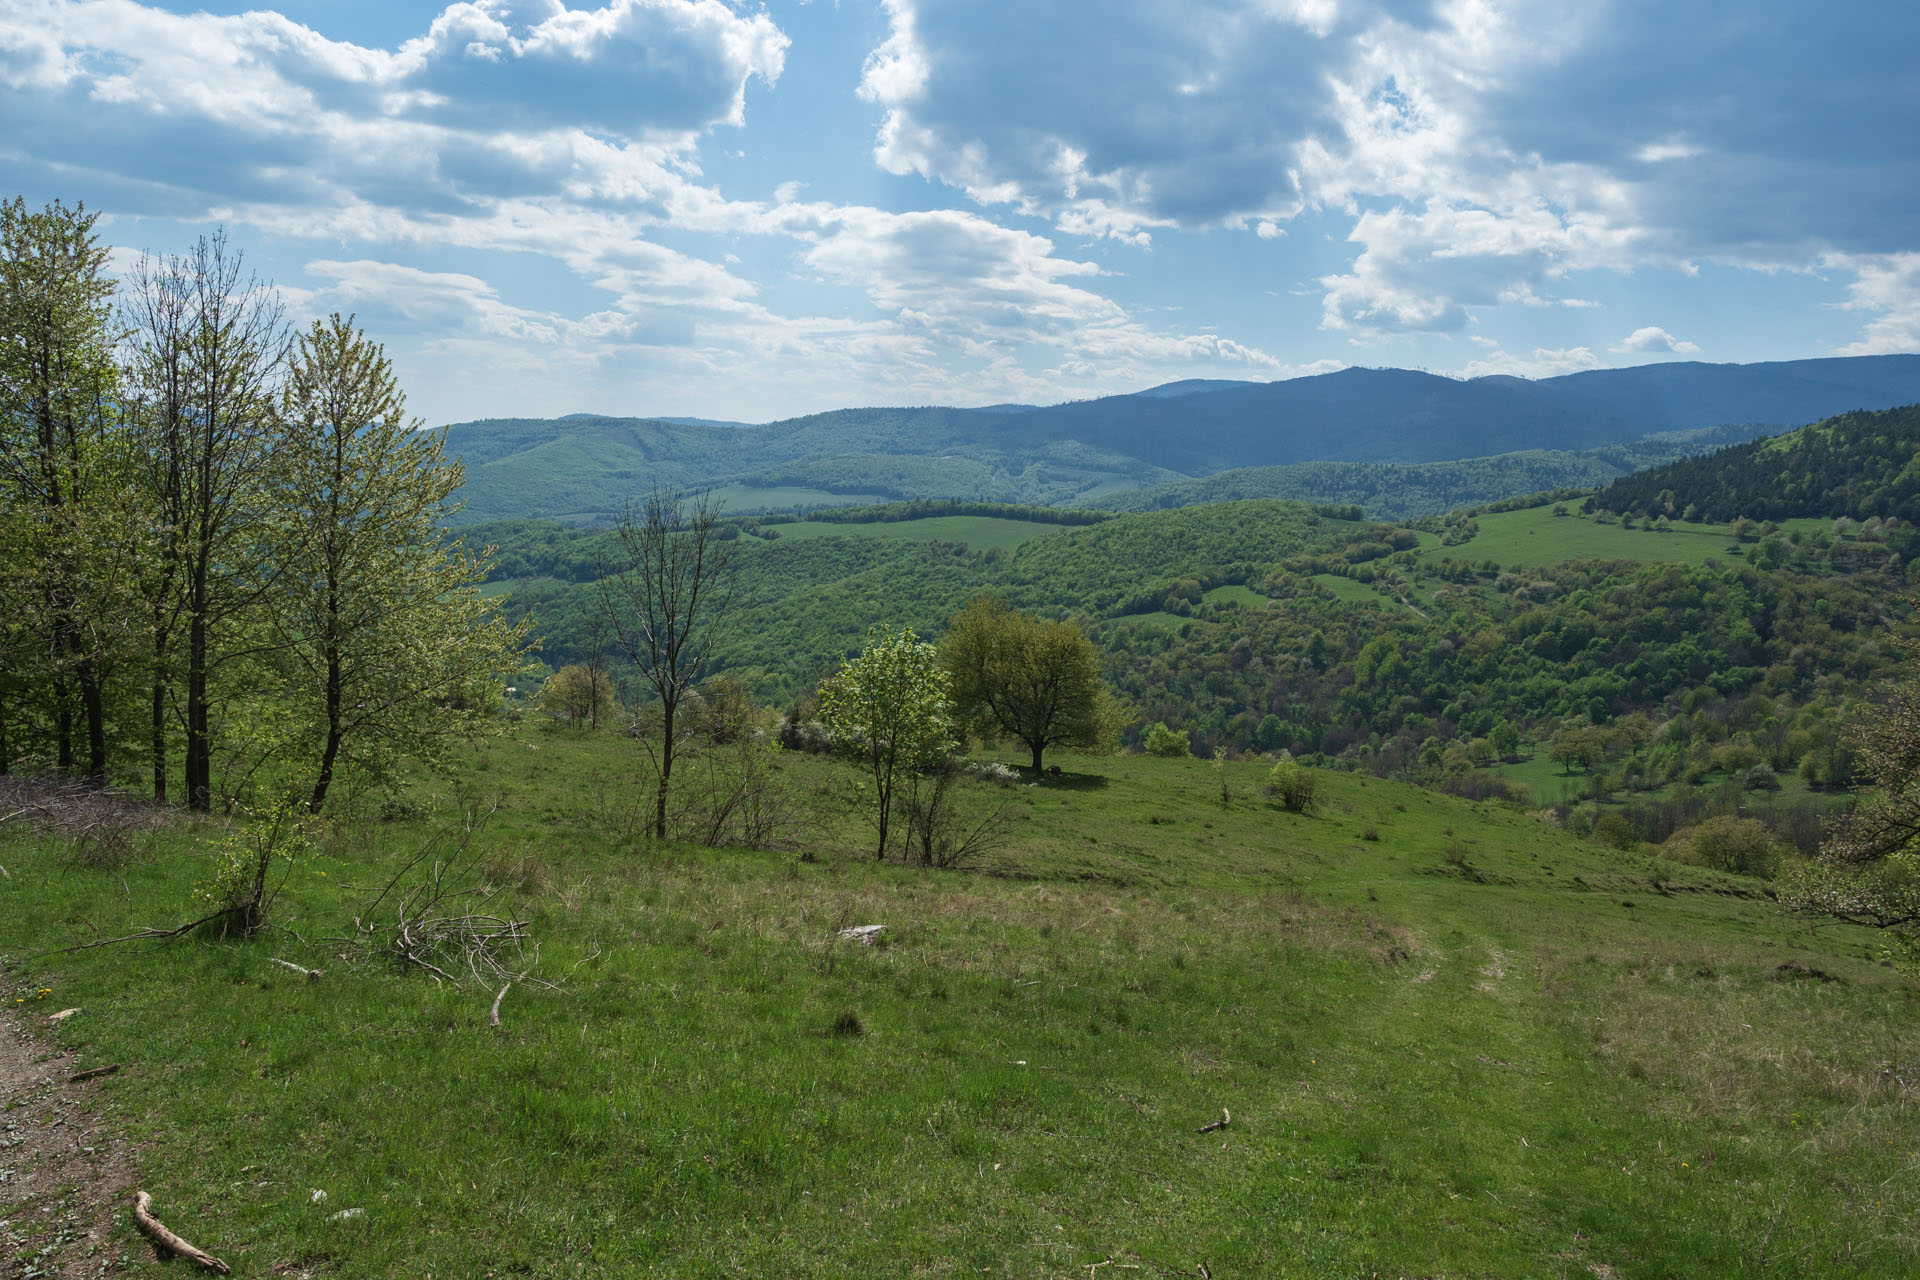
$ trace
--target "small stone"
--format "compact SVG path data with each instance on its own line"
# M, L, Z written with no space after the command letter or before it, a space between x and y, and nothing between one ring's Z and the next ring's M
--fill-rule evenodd
M879 924L851 926L840 930L838 936L843 940L853 941L863 945L871 946L884 932L887 926Z

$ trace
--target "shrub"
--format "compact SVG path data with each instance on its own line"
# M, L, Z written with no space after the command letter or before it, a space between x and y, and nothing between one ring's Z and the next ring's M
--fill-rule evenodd
M1668 842L1669 850L1680 855L1680 860L1713 869L1747 875L1769 877L1775 872L1779 859L1779 849L1770 830L1759 820L1722 815L1706 819L1693 828L1676 833Z
M1170 758L1185 758L1191 755L1188 731L1171 729L1163 723L1157 722L1149 728L1143 739L1143 748L1148 755Z
M1290 760L1284 760L1275 764L1270 772L1267 787L1268 794L1274 797L1286 812L1299 814L1309 814L1318 804L1321 797L1321 783L1314 770Z

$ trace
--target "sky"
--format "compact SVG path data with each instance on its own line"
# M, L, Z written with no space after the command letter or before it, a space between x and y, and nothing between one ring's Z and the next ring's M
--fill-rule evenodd
M1284 379L1356 365L1534 377L1662 360L1733 362L1920 351L1920 5L1864 0L1107 0L834 0L430 3L282 0L277 8L106 0L0 0L0 195L86 203L122 271L222 226L299 322L346 312L390 351L416 414L430 422L582 412L763 421L854 405L1054 403L1191 378Z

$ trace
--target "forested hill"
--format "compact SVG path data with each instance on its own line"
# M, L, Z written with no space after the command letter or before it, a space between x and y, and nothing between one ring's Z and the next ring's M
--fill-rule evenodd
M1728 521L1742 517L1775 521L1798 517L1850 517L1858 520L1891 517L1910 522L1920 518L1920 404L1895 409L1846 413L1779 437L1742 444L1624 477L1598 493L1591 503L1595 509L1653 517L1685 515L1689 519Z
M1023 503L1101 502L1107 495L1247 468L1314 462L1419 464L1529 450L1591 450L1669 432L1740 422L1793 426L1840 412L1920 401L1920 356L1877 356L1738 366L1683 363L1589 372L1536 381L1501 376L1462 381L1417 372L1361 369L1267 384L1202 383L1047 407L846 409L749 428L582 416L556 420L491 420L454 426L448 446L467 463L466 520L534 515L588 520L615 512L632 496L652 488L717 487L734 511L821 505L840 499L944 497Z

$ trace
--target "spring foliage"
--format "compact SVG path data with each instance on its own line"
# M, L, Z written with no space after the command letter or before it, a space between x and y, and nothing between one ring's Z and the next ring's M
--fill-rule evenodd
M878 627L869 631L861 656L843 662L838 675L823 684L820 694L821 716L839 750L861 762L874 787L869 813L878 831L877 857L885 857L896 798L911 773L934 766L946 758L955 744L949 677L934 646L920 640L910 627L894 632Z
M1098 654L1084 632L1072 622L1043 620L1009 609L1002 600L978 595L955 617L942 645L942 659L951 678L955 707L962 720L971 720L987 732L1015 737L1030 750L1034 771L1041 770L1044 750L1054 745L1097 749L1111 744L1120 728L1121 713L1100 680Z

